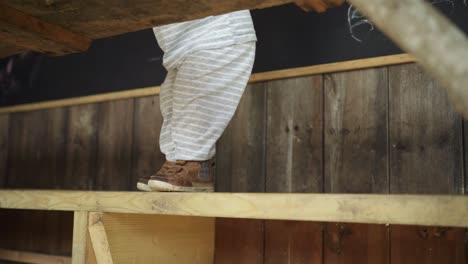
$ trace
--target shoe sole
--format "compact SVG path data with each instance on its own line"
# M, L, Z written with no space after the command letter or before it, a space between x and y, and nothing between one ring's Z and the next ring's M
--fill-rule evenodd
M204 186L186 187L173 185L169 183L161 181L155 180L149 180L148 185L152 191L169 192L214 192L214 190L213 186Z
M150 192L154 191L146 184L138 182L137 185L137 189L141 191Z

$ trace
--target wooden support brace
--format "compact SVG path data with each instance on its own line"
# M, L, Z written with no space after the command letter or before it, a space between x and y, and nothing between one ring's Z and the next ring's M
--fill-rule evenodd
M113 263L108 241L105 229L101 219L103 214L94 212L89 214L89 224L88 228L91 241L96 258L97 264L111 264Z
M69 31L61 27L41 20L3 4L0 3L0 40L28 50L32 50L45 53L52 55L61 55L69 53L86 51L90 45L91 40L85 37Z
M86 246L87 239L88 221L89 213L86 211L75 211L74 214L73 233L72 260L72 264L86 264L86 252L87 244Z
M456 109L468 118L468 40L462 31L460 30L428 3L423 0L347 0L352 4L373 22L396 43L403 49L414 55L420 64L434 76L448 90L450 98L454 101Z

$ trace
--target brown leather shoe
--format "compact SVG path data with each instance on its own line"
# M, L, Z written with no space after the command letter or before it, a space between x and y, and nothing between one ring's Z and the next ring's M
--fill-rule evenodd
M138 180L137 185L137 189L141 191L145 191L149 192L153 191L148 185L148 183L150 179L152 176L146 176L139 179ZM171 168L172 168L175 163L175 162L166 161L162 166L160 170L157 173L157 175L162 174L167 174L167 171Z
M154 191L192 192L213 192L214 190L213 178L214 166L214 162L208 161L177 161L170 165L168 170L164 172L159 171L155 176L152 176L148 182L148 186Z

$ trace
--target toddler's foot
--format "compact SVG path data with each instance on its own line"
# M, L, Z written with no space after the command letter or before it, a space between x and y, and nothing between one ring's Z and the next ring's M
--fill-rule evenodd
M150 192L153 190L148 186L149 179L150 181L151 176L147 176L140 178L137 183L137 189L141 191L145 191ZM157 175L162 174L167 174L169 169L172 168L175 163L174 162L166 161L162 166L160 170L158 171Z
M152 191L150 187L148 185L148 181L150 180L150 176L146 176L148 177L145 177L138 179L137 185L137 189L141 191L145 191L150 192Z
M148 182L148 186L154 191L183 192L214 192L214 187L213 178L214 162L208 161L177 161L174 163L167 164L167 168L164 170L161 169L155 176L151 176Z

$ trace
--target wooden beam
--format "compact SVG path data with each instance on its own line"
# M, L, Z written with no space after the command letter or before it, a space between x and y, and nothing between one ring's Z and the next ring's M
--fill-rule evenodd
M403 49L415 56L420 64L446 88L458 111L468 118L468 91L467 87L468 81L468 40L465 34L459 29L447 18L426 1L422 0L376 0L372 1L362 0L347 0L354 5L396 43Z
M88 36L94 39L106 37L149 28L154 26L186 21L240 10L264 8L294 2L291 0L199 0L195 2L184 0L106 0L108 1L82 0L78 1L70 0L27 1L21 0L4 0L8 5L39 18L78 32L86 32Z
M89 214L89 224L88 228L92 246L93 246L94 253L96 257L97 264L112 264L113 262L110 250L109 244L104 226L102 222L102 213L94 212Z
M89 213L85 211L74 211L73 233L72 256L72 264L85 264L86 262L87 235L88 225L88 221Z
M408 54L399 54L372 58L318 65L281 70L252 74L249 83L261 82L289 78L293 78L318 74L347 71L375 67L408 63L416 61L414 57ZM157 95L160 93L160 86L133 89L124 91L101 94L64 99L33 103L2 107L0 107L0 114L5 113L32 111L51 108L85 104L96 103L108 101Z
M0 40L22 48L26 50L32 50L52 55L61 55L69 53L86 51L90 45L91 40L87 38L67 30L61 27L41 20L3 4L0 3Z
M72 211L79 210L105 212L174 215L217 217L316 221L414 225L468 227L468 196L447 195L380 195L358 194L272 194L250 193L169 193L109 192L63 191L44 191L4 190L0 193L0 208L21 209L56 210Z
M68 264L72 263L70 257L62 256L49 255L30 252L21 251L17 251L4 249L0 249L0 260L4 260L16 262L21 263L25 263L48 264Z

